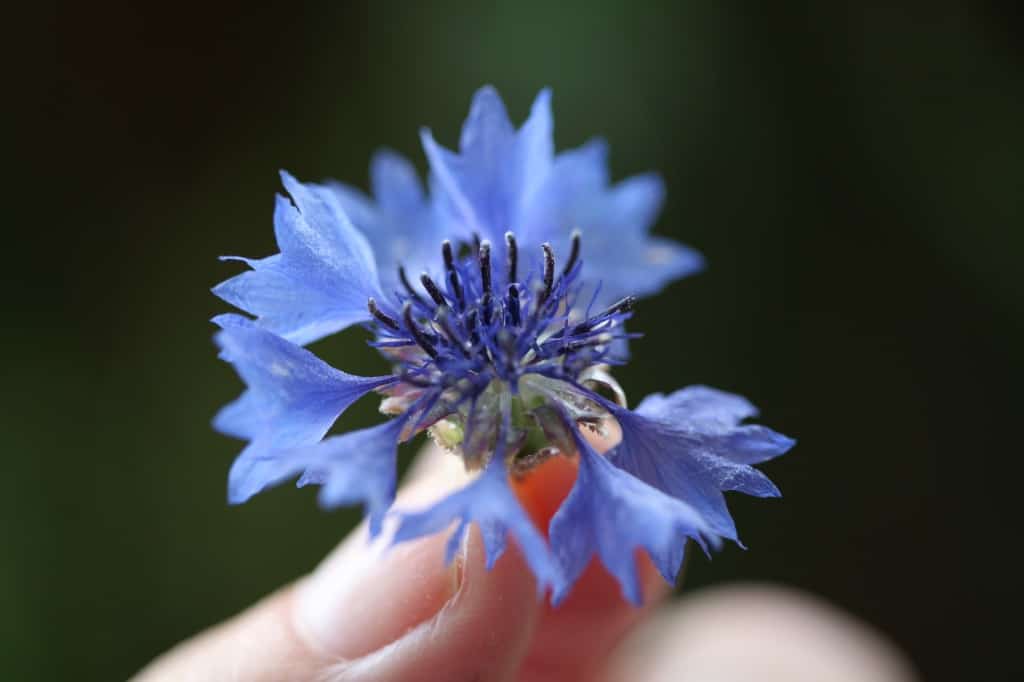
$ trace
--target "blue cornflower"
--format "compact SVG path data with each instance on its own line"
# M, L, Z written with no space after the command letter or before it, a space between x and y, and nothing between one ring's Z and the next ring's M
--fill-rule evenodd
M280 253L258 260L242 259L251 269L215 287L216 294L255 317L228 314L215 318L222 358L233 364L248 388L214 420L218 430L248 441L229 474L229 500L235 504L274 484L299 475L299 485L319 484L323 506L363 503L372 535L378 533L395 494L397 446L424 430L478 475L463 489L419 512L396 514L395 542L457 526L447 548L450 559L470 522L480 525L490 565L504 551L509 533L517 540L543 591L559 602L595 554L616 577L629 600L640 601L633 551L643 548L667 580L676 579L688 537L703 547L738 538L722 494L730 489L768 498L780 493L753 465L785 452L794 441L761 426L740 424L757 413L745 399L702 386L649 396L632 411L609 369L626 361L627 322L638 297L700 268L702 259L690 249L648 233L664 194L660 180L649 174L610 186L602 142L554 155L549 92L540 93L524 126L515 131L495 90L485 87L476 94L457 154L439 146L428 131L421 135L432 173L427 193L410 164L390 151L377 154L371 168L374 200L343 184L304 184L282 172L289 199L278 195L273 219ZM508 482L552 456L578 460L578 478L543 537L519 504ZM360 378L330 367L301 345L359 323L374 334L371 342L394 367L389 375ZM352 402L373 390L386 396L380 410L392 418L378 426L324 438L333 423ZM607 454L596 453L580 429L622 436Z

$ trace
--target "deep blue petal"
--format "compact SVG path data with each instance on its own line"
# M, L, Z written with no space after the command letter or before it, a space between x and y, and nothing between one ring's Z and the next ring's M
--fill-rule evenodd
M566 588L553 594L552 601L556 605L567 596L570 586L581 574L593 556L597 553L605 567L618 579L624 596L634 604L642 602L641 586L637 573L635 551L641 548L647 550L665 579L674 579L680 567L687 538L703 541L701 536L710 533L701 515L692 507L657 490L612 464L604 457L596 453L586 441L578 437L579 469L577 479L569 495L551 521L549 535L552 549L566 574Z
M512 533L537 579L539 593L543 594L549 587L557 591L564 589L561 573L544 540L522 508L509 486L503 458L495 456L482 473L468 485L420 512L399 512L399 525L394 537L395 543L439 532L458 520L457 526L448 546L449 562L470 522L479 524L484 540L488 567L492 566L505 549L507 534Z
M248 387L241 397L221 410L213 422L216 428L229 435L254 441L239 457L229 479L229 500L233 503L242 502L269 485L278 482L260 474L263 469L250 467L249 460L268 458L275 452L318 441L346 408L365 393L394 381L393 377L357 377L334 369L306 350L265 330L254 327L228 326L215 336L224 358L232 363Z
M795 442L764 427L739 425L741 419L756 413L755 409L743 398L704 387L690 387L667 396L657 395L647 397L633 412L602 399L607 408L614 414L622 429L622 440L610 453L611 461L618 467L691 506L700 513L714 532L732 540L737 540L735 525L725 503L723 491L737 491L760 497L776 497L781 494L768 477L748 464L765 460L783 453Z
M683 417L691 430L699 429L707 440L715 443L715 449L718 454L740 464L757 464L783 454L793 447L795 441L764 426L751 424L741 425L740 421L758 416L758 409L743 397L705 386L697 385L678 390L667 397L661 394L652 394L642 400L635 411L648 417L671 421Z
M298 485L314 483L322 485L319 497L320 504L327 508L362 503L368 516L370 533L374 537L380 530L382 520L395 495L396 463L398 442L405 419L397 418L379 425L328 438L317 444L291 452L286 455L306 471Z
M252 269L229 279L214 288L214 293L231 304L255 316L259 325L297 343L305 344L367 319L366 301L370 296L381 297L375 261L370 247L364 236L354 227L329 191L317 185L304 185L282 171L282 179L293 201L280 196L276 198L274 218L275 230L280 253L263 259L243 259Z

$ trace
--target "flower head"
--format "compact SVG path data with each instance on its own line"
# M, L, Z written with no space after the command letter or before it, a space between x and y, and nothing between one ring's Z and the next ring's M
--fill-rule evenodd
M278 196L274 216L279 253L260 260L242 259L251 269L217 286L214 293L252 315L220 315L217 343L248 386L240 398L223 409L214 422L218 430L249 441L229 475L229 500L240 503L266 487L299 475L299 485L321 484L320 501L326 506L363 502L374 535L394 499L396 447L424 430L478 475L468 486L422 511L398 514L395 542L439 531L458 521L449 555L470 522L480 525L491 564L514 536L538 578L538 588L561 600L594 554L618 578L628 599L640 601L633 550L644 548L667 580L675 578L689 537L704 547L738 537L722 496L729 489L759 496L779 495L769 480L751 465L785 452L794 442L766 428L739 423L756 412L744 399L700 386L648 397L631 411L609 369L626 361L626 323L641 296L701 267L700 257L685 247L648 233L661 201L661 181L650 175L609 186L602 143L554 155L549 92L540 93L523 128L515 131L495 90L485 87L477 93L456 154L439 146L428 131L421 136L431 169L430 193L424 191L412 166L390 151L376 155L371 170L374 200L343 184L304 184L282 173L290 199ZM550 457L572 457L580 468L575 486L550 523L548 539L529 521L508 482ZM372 343L393 366L390 375L360 378L332 368L299 346L357 323L373 333ZM391 419L378 426L324 438L333 423L351 403L373 390L385 396L380 409ZM580 428L601 432L615 424L622 440L605 455L597 454L581 435Z

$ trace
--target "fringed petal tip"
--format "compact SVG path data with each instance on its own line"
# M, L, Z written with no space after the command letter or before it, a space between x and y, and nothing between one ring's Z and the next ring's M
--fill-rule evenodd
M301 183L285 171L281 171L281 179L291 198L279 195L275 197L274 226L280 253L261 259L227 257L222 260L240 260L251 268L212 287L213 293L232 305L254 316L259 325L299 344L306 344L367 319L366 300L373 295L380 297L380 288L373 253L366 239L353 225L330 190L318 185Z
M450 526L455 521L457 525L446 546L446 560L451 561L471 523L476 523L480 528L484 542L487 567L491 568L506 549L508 535L513 537L536 578L539 597L545 595L549 590L564 590L564 578L543 537L533 524L510 489L503 463L496 457L497 463L489 465L479 476L464 487L423 510L410 512L395 511L398 522L394 537L396 543L436 533Z
M663 576L676 576L681 565L686 541L689 537L703 544L716 536L697 511L688 505L661 492L613 465L607 458L596 453L586 441L577 435L580 463L578 477L569 495L550 522L550 537L552 548L567 578L563 588L554 592L551 603L558 605L567 597L571 586L582 573L592 557L597 556L619 583L624 597L634 605L641 605L643 597L634 553L638 549L645 549Z

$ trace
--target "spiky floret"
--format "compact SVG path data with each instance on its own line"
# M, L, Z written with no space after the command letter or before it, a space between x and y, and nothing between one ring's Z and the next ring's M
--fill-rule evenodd
M426 272L419 277L422 290L415 289L402 267L398 279L403 285L390 302L367 300L376 337L372 344L395 362L400 385L387 390L394 398L386 402L386 411L401 412L416 404L431 403L417 427L427 427L445 419L433 432L438 441L463 454L469 467L486 462L487 449L493 446L506 392L513 418L508 440L510 445L522 446L532 433L560 422L544 416L551 403L589 403L594 421L605 412L595 403L554 388L551 379L570 387L596 366L621 364L615 343L631 337L622 324L631 317L636 298L627 297L598 311L579 305L584 286L578 282L582 237L577 230L573 235L568 256L560 270L551 244L543 243L537 268L522 274L519 249L513 232L506 233L503 264L496 266L491 242L484 240L458 245L463 257L448 239L440 245L442 269L437 281ZM520 448L511 447L510 457Z

